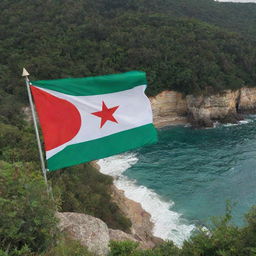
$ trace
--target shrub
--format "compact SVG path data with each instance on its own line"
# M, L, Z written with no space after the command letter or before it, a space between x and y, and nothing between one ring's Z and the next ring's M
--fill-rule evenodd
M93 254L89 252L88 252L87 248L86 248L79 243L79 242L67 239L63 239L53 248L41 256L93 256Z
M139 244L131 241L111 241L110 244L111 251L109 255L110 256L178 256L179 254L179 249L172 243L174 242L166 242L162 244L158 247L152 250L145 250L138 248Z
M31 164L27 163L16 163L12 165L6 162L0 161L0 209L0 246L1 250L11 256L22 255L29 255L34 252L41 252L54 245L58 234L58 231L56 225L57 221L54 216L56 209L55 203L47 194L45 185L41 176L40 171L36 172L33 169Z
M55 192L60 193L61 207L62 212L63 211L85 213L102 219L110 228L128 231L131 225L130 220L123 216L118 206L111 200L111 185L113 184L112 177L102 174L95 168L89 164L82 164L80 165L58 171L52 172L51 177Z
M127 256L134 255L138 246L138 243L133 242L129 241L111 241L110 243L110 247L111 251L109 255L110 256Z

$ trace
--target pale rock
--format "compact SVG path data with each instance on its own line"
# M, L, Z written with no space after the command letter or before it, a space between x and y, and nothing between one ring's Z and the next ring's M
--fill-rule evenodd
M186 102L186 98L180 93L173 91L163 91L154 97L150 97L151 105L152 106L153 118L155 126L159 128L165 126L170 125L174 125L183 124L187 123L187 111L188 111Z
M159 238L153 236L152 231L154 225L151 220L151 215L142 208L141 204L127 198L125 196L123 191L118 189L114 186L112 186L112 198L114 202L118 205L121 211L125 216L131 220L132 225L131 229L131 233L136 240L140 243L140 247L145 249L149 249L153 248L158 244L162 242L163 240Z
M79 241L81 245L86 246L88 250L100 256L106 256L109 252L109 247L108 247L110 239L109 235L109 231L107 225L101 220L92 216L87 215L79 213L67 212L63 212L61 213L59 211L56 215L59 220L59 227L60 231L67 233L71 239Z
M130 240L128 241L138 242L138 240L134 238L134 236L130 234L128 234L120 230L109 229L109 232L110 240L117 241L125 241Z
M212 125L213 121L220 120L224 120L227 118L236 117L237 113L237 107L239 95L239 91L234 91L228 90L218 94L207 96L200 96L190 95L186 96L188 111L192 118L192 121L198 122L200 124L208 126Z
M238 110L241 111L255 110L256 108L256 88L242 88L240 91L240 97L239 101Z

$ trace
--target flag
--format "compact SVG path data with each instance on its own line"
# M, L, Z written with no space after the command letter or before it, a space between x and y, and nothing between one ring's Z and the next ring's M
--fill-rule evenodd
M106 157L133 149L145 145L153 143L157 141L157 133L152 123L152 112L150 102L145 93L147 83L145 73L138 71L126 72L128 73L82 78L73 78L50 80L33 81L30 85L43 134L48 170L54 170Z

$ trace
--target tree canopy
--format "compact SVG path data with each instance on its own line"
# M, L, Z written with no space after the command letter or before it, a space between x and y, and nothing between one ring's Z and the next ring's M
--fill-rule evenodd
M27 99L23 81L19 76L23 65L29 70L32 79L45 79L90 76L134 70L143 70L147 72L149 81L148 94L153 95L165 89L173 89L187 94L194 93L215 92L230 88L235 89L244 86L254 86L256 82L255 66L256 4L246 4L222 3L211 0L141 0L137 1L111 0L83 0L73 1L59 0L17 1L1 0L0 5L0 91L1 98L0 111L1 120L8 121L15 120L14 115ZM9 104L15 101L16 104Z
M39 164L35 137L31 124L25 121L24 107L28 105L25 85L21 75L22 67L26 67L31 74L31 80L93 76L135 70L142 70L147 72L149 84L146 94L154 95L166 89L179 91L185 94L196 94L213 93L228 89L237 89L243 86L256 86L256 4L219 3L211 0L38 0L0 0L0 161L2 189L8 186L8 190L0 191L0 201L2 205L2 224L0 228L0 255L11 255L28 255L43 251L48 247L54 246L57 237L54 213L55 209L52 201L48 201L39 171ZM101 218L111 227L125 230L129 230L131 222L122 215L118 206L111 201L110 192L112 178L99 173L91 165L81 165L56 172L49 177L60 200L60 210L84 212ZM180 255L194 255L201 250L203 255L207 248L215 246L216 241L204 234L184 244L184 251L188 248L188 254ZM135 250L136 255L177 255L177 248L170 244L165 245L157 251L137 252L136 245L113 245L113 254L121 249ZM65 244L59 243L48 255L69 255L69 251ZM255 229L250 224L245 230L249 237L241 248L251 247L255 253L255 244L250 240ZM208 255L215 255L216 250L223 250L222 255L228 255L229 246L221 244ZM68 248L77 248L77 255L90 255L71 241ZM253 225L255 208L249 217ZM227 235L233 239L234 229L227 229L232 233ZM40 217L48 214L50 218L46 220ZM32 188L30 193L26 187ZM79 182L79 189L75 189ZM208 247L202 249L203 244ZM36 247L39 242L41 247Z

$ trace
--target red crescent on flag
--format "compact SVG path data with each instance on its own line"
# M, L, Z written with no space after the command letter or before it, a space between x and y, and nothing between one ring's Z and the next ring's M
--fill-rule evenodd
M36 87L31 86L31 88L35 103L37 111L41 125L44 139L45 146L45 150L48 151L57 147L69 141L74 138L80 129L81 125L81 117L79 112L77 108L73 104L66 100L61 99L46 92Z

